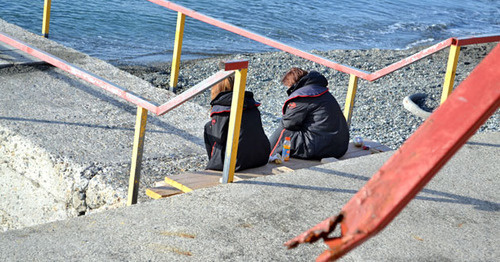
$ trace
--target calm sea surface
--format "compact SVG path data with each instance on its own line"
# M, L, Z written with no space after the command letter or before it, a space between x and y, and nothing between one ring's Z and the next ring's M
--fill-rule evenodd
M422 0L418 1L410 0L359 0L349 1L327 0L289 1L267 0L239 1L221 0L214 1L198 0L183 0L174 2L199 12L304 50L359 49L377 48L386 49L401 49L436 43L450 37L454 37L500 33L500 1L496 0ZM129 62L142 63L171 60L177 13L145 0L53 0L52 5L50 38L58 42L99 58L113 62ZM184 36L183 58L195 58L219 54L270 51L277 50L187 17ZM41 34L43 0L0 0L0 18L37 34Z

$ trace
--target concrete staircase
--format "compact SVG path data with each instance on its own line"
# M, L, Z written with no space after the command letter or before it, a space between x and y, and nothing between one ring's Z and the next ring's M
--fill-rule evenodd
M373 141L365 140L360 144L355 144L351 142L345 155L338 159L334 158L325 158L320 161L299 159L291 158L289 161L276 163L277 162L270 162L264 166L260 167L243 170L235 173L234 181L238 181L266 176L292 172L298 170L333 162L345 160L383 152L391 151L390 148ZM205 170L197 172L189 172L177 175L166 177L164 181L157 182L154 187L146 188L146 195L154 199L158 199L192 191L192 190L215 186L221 184L222 175L222 171Z

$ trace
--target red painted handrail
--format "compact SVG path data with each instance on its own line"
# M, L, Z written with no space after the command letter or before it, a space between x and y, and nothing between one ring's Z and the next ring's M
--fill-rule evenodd
M500 35L482 35L482 36L462 37L457 38L453 38L454 40L453 45L462 46L474 44L479 44L492 42L496 42L500 41Z
M85 71L72 64L47 53L30 46L27 44L21 41L8 36L0 32L0 41L1 41L24 52L40 59L71 74L76 76L96 86L100 87L113 94L155 113L157 105L131 93L128 92L124 89L93 74Z
M450 46L454 39L450 38L446 40L434 45L419 52L413 55L399 61L373 73L369 74L369 81L373 81L404 67L421 59L438 51Z
M500 44L498 44L457 88L451 95L421 126L360 190L351 199L342 209L339 215L329 218L285 244L291 249L301 243L312 242L322 238L330 248L318 257L317 261L327 261L339 258L377 233L389 224L459 149L500 106ZM341 227L341 236L331 238L327 237L339 223Z
M269 38L222 21L216 19L187 8L169 1L161 0L147 0L153 3L184 14L195 19L220 28L237 34L253 40L267 45L287 52L306 59L323 65L345 73L352 74L364 79L368 79L369 72L365 71L341 64L323 57L306 52Z
M162 115L166 113L179 106L191 98L207 89L221 81L230 75L234 74L234 71L226 71L222 70L196 85L191 88L176 96L164 104L158 107L156 114L158 115Z
M201 82L189 89L185 91L181 94L176 96L166 103L158 107L156 114L158 115L162 115L175 108L187 101L191 98L207 89L221 81L227 77L234 74L234 70L248 68L248 60L238 60L236 61L230 61L224 63L224 70L222 70Z
M87 72L68 62L40 50L0 32L0 41L42 60L71 74L89 83L102 88L107 91L136 105L146 109L151 112L158 115L162 115L182 104L201 92L209 88L235 72L233 71L220 71L181 94L176 96L164 104L160 106L128 91L121 87L97 76L91 73ZM248 61L230 61L225 63L226 67L231 68L227 70L238 70L248 67Z
M451 45L464 45L494 42L500 41L500 35L491 35L471 37L455 38L449 38L420 52L377 71L372 73L333 61L323 57L306 52L272 39L244 29L200 13L193 10L166 0L147 0L153 3L184 14L198 20L256 41L317 63L342 72L354 75L358 77L369 81L373 81L404 67L425 57Z

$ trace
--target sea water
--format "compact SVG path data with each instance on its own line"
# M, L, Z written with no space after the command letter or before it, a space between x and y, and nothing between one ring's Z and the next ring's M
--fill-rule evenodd
M473 36L500 33L500 0L443 0L439 1L431 0L361 0L347 1L327 0L290 1L268 0L239 1L221 0L213 1L201 0L182 0L173 2L196 11L303 50L362 49L378 48L383 49L404 49L416 46L430 45L452 37ZM49 37L57 42L93 56L112 62L144 63L171 60L176 27L177 12L162 7L145 0L88 0L84 1L54 0L52 6ZM198 58L223 54L276 51L276 49L187 17L185 26L182 59ZM44 0L0 0L0 18L37 34L41 34L43 6Z

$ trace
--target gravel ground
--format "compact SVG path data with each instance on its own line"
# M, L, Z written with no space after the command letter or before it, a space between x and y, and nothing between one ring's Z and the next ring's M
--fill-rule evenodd
M360 78L358 87L351 125L351 137L358 136L377 141L394 149L399 148L424 120L420 117L413 115L403 107L402 101L406 96L417 93L425 93L427 97L417 102L424 110L431 111L438 107L445 75L449 49L444 49L435 54L410 65L371 83ZM281 107L286 98L286 89L280 82L281 77L294 65L309 70L315 70L325 75L329 82L330 91L337 99L342 108L344 107L349 75L283 52L270 52L222 56L213 58L187 61L182 61L179 79L178 93L198 83L218 70L217 65L220 60L250 60L247 81L247 90L254 92L256 99L262 103L260 108L265 132L269 136L277 125L281 116ZM334 50L325 52L315 51L311 52L335 61L370 72L374 72L426 48L425 46L406 50ZM170 63L155 63L147 65L116 65L120 68L148 81L158 88L169 88ZM489 52L496 45L494 43L462 47L457 68L455 83L455 88ZM480 131L498 131L500 116L498 111L481 127ZM191 100L209 109L209 91Z

